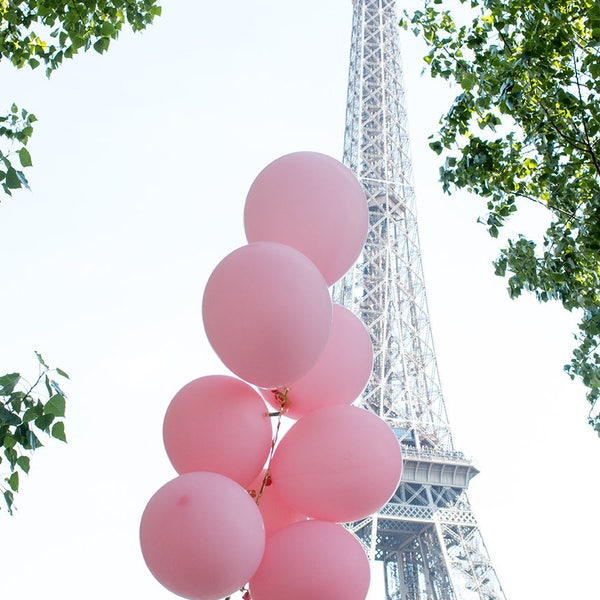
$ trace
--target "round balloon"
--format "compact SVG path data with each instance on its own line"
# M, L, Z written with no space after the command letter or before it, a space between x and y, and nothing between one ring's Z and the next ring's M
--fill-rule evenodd
M359 541L348 531L339 525L320 521L306 521L291 525L279 531L267 540L264 556L260 566L250 583L251 600L306 600L310 599L327 600L365 600L368 591L370 578L370 569L367 557Z
M244 219L246 235L249 242L264 241L274 241L293 246L311 259L321 271L329 285L339 279L355 262L364 246L368 229L368 212L366 198L360 182L350 170L334 158L315 152L297 152L279 158L263 169L250 188L245 205Z
M249 488L258 505L263 518L267 538L277 531L295 522L307 520L307 517L303 515L293 508L283 500L277 490L277 486L273 485L271 480L263 489L262 495L260 492L266 471L263 471L252 483Z
M387 502L397 488L402 470L402 458L400 445L392 429L374 413L354 406L334 406L312 412L298 420L284 436L274 454L271 470L272 479L283 499L302 513L312 518L336 522L346 522L358 520L372 514Z
M317 409L335 405L349 405L359 396L367 383L372 370L373 360L373 349L370 336L363 324L352 312L340 305L334 303L332 328L326 347L314 367L300 379L290 384L287 399L286 416L296 419ZM265 392L265 397L274 407L279 408L276 397L271 393Z
M223 375L213 375L199 378L187 384L175 395L166 412L163 427L163 439L168 456L177 472L208 471L222 474L245 486L251 482L262 469L271 447L272 428L263 399L257 391L241 380Z
M141 519L140 539L143 556L150 571L163 586L177 595L194 600L216 600L227 596L240 588L253 576L261 561L265 543L264 527L259 509L246 491L235 482L219 474L204 472L183 474L160 488L149 501Z
M303 376L317 361L327 342L332 321L332 304L325 281L315 265L300 252L286 245L272 242L257 242L237 249L222 260L212 273L206 285L203 301L203 317L207 336L216 353L230 370L242 379L263 388L275 388L285 386Z

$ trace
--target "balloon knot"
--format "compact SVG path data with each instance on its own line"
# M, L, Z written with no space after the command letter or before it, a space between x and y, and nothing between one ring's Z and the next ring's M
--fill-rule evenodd
M285 412L289 405L289 400L288 396L290 389L289 387L285 387L283 391L276 389L271 390L279 407L281 412Z

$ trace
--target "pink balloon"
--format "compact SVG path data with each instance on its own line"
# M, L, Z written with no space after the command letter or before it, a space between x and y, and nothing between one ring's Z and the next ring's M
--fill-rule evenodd
M314 410L335 405L349 405L359 396L367 383L372 370L373 360L373 349L370 336L363 324L352 312L340 305L334 304L332 328L326 347L314 367L300 379L290 384L287 396L288 400L286 416L296 419ZM265 397L275 408L280 407L273 393L265 392Z
M375 414L361 408L350 406L334 406L312 412L298 420L282 439L274 455L271 469L272 479L283 499L299 511L310 517L327 521L340 522L354 521L368 516L383 506L396 490L402 472L402 458L400 445L391 428Z
M364 600L368 591L370 579L370 568L365 552L360 543L351 533L339 525L320 521L307 521L291 525L279 531L267 540L264 556L260 566L250 583L251 600Z
M267 538L284 527L293 523L306 520L307 518L285 502L277 491L277 486L272 484L272 482L264 487L262 495L258 498L262 484L266 471L263 471L252 483L249 488L253 493L258 505L263 518Z
M264 528L259 509L245 490L235 482L219 474L204 472L195 472L179 476L159 489L150 500L143 514L140 529L140 539L143 556L149 569L161 584L175 594L194 600L214 600L222 598L241 588L254 574L260 564L264 550L265 540Z
M222 474L245 486L255 478L264 465L271 447L272 428L266 405L259 393L243 381L223 375L201 377L187 384L175 395L166 412L163 427L163 437L167 453L174 467L179 474L194 471L209 471Z
M332 317L332 305L327 286L320 272L303 254L286 245L270 242L257 242L235 250L219 263L208 280L203 298L203 315L206 332L212 347L227 367L242 379L263 388L275 388L284 386L301 377L316 363L328 339Z
M329 285L338 280L356 261L365 243L368 227L368 214L366 198L360 182L350 170L338 161L326 155L314 152L298 152L281 157L264 168L253 183L247 196L244 217L246 235L249 242L264 241L280 242L294 247L310 258L321 271Z

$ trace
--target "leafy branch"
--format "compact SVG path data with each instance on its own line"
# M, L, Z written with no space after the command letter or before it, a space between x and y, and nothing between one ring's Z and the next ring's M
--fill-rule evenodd
M3 150L0 146L0 182L5 193L10 196L13 190L24 187L29 188L28 181L21 169L32 166L31 156L26 146L33 132L33 123L37 120L35 116L24 109L19 110L16 104L13 104L9 112L5 115L0 115L0 139L4 139L7 143L8 149ZM17 157L21 166L15 167L11 161L11 157Z
M0 468L5 471L0 487L8 512L12 515L14 504L14 495L19 489L19 473L30 473L30 455L42 445L40 437L54 438L66 442L64 423L66 397L56 379L61 378L68 379L68 375L61 369L49 367L40 354L35 352L39 365L38 374L34 383L30 384L18 373L10 373L0 377L0 446L5 450L0 458Z
M5 0L0 0L0 60L7 60L18 69L27 67L33 70L44 64L48 78L62 64L63 60L72 58L81 51L85 52L91 49L101 54L108 50L111 42L117 39L124 26L128 25L134 31L142 31L162 12L156 0L79 0L75 1L21 0L17 2ZM0 116L0 183L4 192L10 196L15 189L30 188L22 169L32 166L32 160L26 145L33 132L34 115L13 104L9 112ZM15 156L19 157L19 166L11 158Z
M441 157L440 178L445 193L461 188L483 198L488 214L480 219L492 237L499 237L499 230L517 210L521 198L547 208L549 224L543 236L528 236L526 231L507 241L494 265L496 274L507 278L509 296L515 298L528 290L542 302L556 300L579 316L576 345L570 363L564 367L571 378L579 378L588 389L587 398L591 406L590 423L600 436L600 271L600 54L600 4L595 0L556 0L547 3L528 0L456 0L464 8L455 16L450 9L440 10L441 0L424 0L419 10L405 15L401 25L412 30L428 46L424 60L431 75L453 83L461 90L440 121L440 128L429 145Z

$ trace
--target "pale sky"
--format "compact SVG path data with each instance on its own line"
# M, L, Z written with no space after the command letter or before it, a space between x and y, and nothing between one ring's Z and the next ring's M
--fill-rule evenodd
M30 476L22 479L15 518L0 511L2 598L74 600L127 599L164 600L175 597L157 583L143 564L138 541L139 520L147 500L175 474L162 446L162 422L169 400L188 380L226 371L206 341L200 311L203 289L210 272L225 255L244 244L242 217L245 195L256 174L270 161L293 150L316 150L341 159L351 22L351 0L306 0L300 4L273 0L216 2L178 0L164 3L163 17L143 35L125 35L102 57L92 53L75 58L47 81L43 75L0 66L4 107L16 100L39 118L31 145L34 167L29 174L32 191L1 199L0 210L2 277L0 366L3 372L36 373L35 350L70 374L66 446L54 441L33 456ZM494 243L476 221L486 206L477 198L443 196L437 180L437 160L426 144L451 93L421 74L421 51L410 34L402 35L421 244L437 358L456 448L471 457L481 472L470 485L470 500L508 600L596 599L600 528L596 504L600 493L600 441L586 423L587 408L583 388L562 373L571 351L574 320L557 306L540 306L531 298L509 301L505 282L493 275ZM516 225L539 231L544 213L525 206Z

